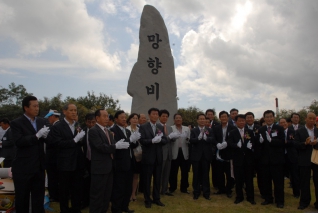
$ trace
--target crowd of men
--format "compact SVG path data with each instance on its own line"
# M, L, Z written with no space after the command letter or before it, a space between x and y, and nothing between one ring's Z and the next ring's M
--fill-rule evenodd
M310 183L312 170L316 201L314 205L318 210L318 165L312 162L312 152L318 149L317 139L318 135L318 117L312 112L307 113L304 126L299 125L299 114L293 113L290 118L281 118L275 124L275 112L266 109L260 122L254 121L254 113L239 114L239 110L222 111L218 114L220 122L215 122L215 111L211 109L197 115L197 126L183 126L182 115L178 113L173 115L174 125L166 125L170 114L167 110L154 108L148 109L148 121L145 114L132 113L127 120L125 111L119 110L112 117L105 109L99 109L85 116L85 128L81 128L77 121L78 117L76 105L69 103L63 107L63 120L58 110L52 110L43 118L37 117L39 113L39 106L36 96L26 96L22 102L23 115L15 120L1 119L1 127L5 132L0 141L1 156L5 158L3 167L12 167L12 171L16 195L15 206L17 213L29 212L29 201L31 196L32 213L44 213L43 200L45 189L45 170L48 178L48 189L51 202L59 202L61 213L78 213L88 206L91 213L105 213L111 204L112 213L135 211L129 209L129 203L135 200L139 175L139 186L138 191L143 193L145 207L150 209L152 205L165 206L160 200L160 196L173 196L178 187L178 172L180 167L181 177L179 189L182 193L189 194L189 172L192 165L192 176L193 200L198 200L202 192L204 199L211 200L210 180L216 190L215 195L232 198L232 190L235 189L235 204L244 201L244 190L248 202L255 206L253 177L257 176L257 184L261 195L264 200L261 205L275 204L279 208L284 208L284 177L289 176L294 198L300 199L298 209L305 209L311 204ZM209 176L212 167L212 177Z

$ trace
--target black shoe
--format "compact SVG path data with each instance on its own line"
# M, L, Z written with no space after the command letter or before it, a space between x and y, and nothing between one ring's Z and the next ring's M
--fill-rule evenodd
M298 199L300 196L301 195L294 195L294 197Z
M190 192L186 190L182 190L181 193L191 194L190 193Z
M122 210L122 212L132 213L136 212L134 210L126 209L127 210Z
M277 208L284 208L284 204L278 203L277 206Z
M195 195L193 197L194 200L197 200L199 196Z
M216 195L225 194L225 192L219 191L218 191L214 193Z
M157 201L152 202L159 206L166 206L159 200Z
M274 202L272 201L266 201L265 199L265 201L261 203L261 205L265 205L272 204Z
M211 200L210 196L205 196L203 197L207 200Z
M145 202L145 207L147 208L151 208L151 204L152 206L151 202Z
M253 205L255 205L257 203L253 200L248 200L250 199L246 200L251 203Z
M243 201L243 199L236 199L234 202L234 204L237 204Z
M227 193L227 197L230 198L232 198L232 193Z
M170 196L174 196L172 193L168 192L166 192L165 195Z
M301 205L297 208L301 210L302 210L308 207L306 206Z

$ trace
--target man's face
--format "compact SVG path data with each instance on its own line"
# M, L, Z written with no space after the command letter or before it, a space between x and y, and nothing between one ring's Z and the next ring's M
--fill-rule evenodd
M176 115L174 119L175 126L176 125L182 125L182 119L181 115Z
M114 123L112 120L108 119L108 126L112 126Z
M308 112L306 119L305 118L306 124L306 126L310 128L312 128L315 124L316 119L316 115L315 114L310 112L309 114Z
M100 116L96 116L96 122L102 126L105 127L107 126L109 120L108 113L106 110L100 110Z
M206 116L206 118L207 116L210 121L214 120L214 116L213 112L207 112Z
M274 119L275 119L272 113L267 113L266 115L265 113L264 119L267 126L269 126L273 124L274 123Z
M118 118L115 118L115 121L117 125L124 127L126 126L126 114L124 113L122 113L118 115Z
M37 100L32 100L30 101L29 102L29 107L24 106L26 107L24 107L25 113L28 117L32 118L37 116L39 112L39 105Z
M158 111L151 111L149 115L149 118L152 123L156 123L159 117Z
M204 127L206 122L206 119L204 115L200 115L197 120L197 122L200 127Z
M52 115L47 118L50 124L53 124L54 122L54 116Z
M141 125L147 122L147 119L145 114L140 114L139 120L139 124Z
M90 120L86 120L85 123L88 129L92 128L96 123L96 120L94 119Z
M2 122L1 121L0 125L3 130L6 130L9 126L9 124L5 124Z
M168 118L168 114L164 113L162 113L160 117L159 118L159 119L162 124L166 124L169 117Z
M281 126L285 129L287 129L288 128L288 124L286 120L287 119L280 119L279 124Z
M205 126L209 128L211 124L210 121L209 117L208 119L207 117L205 124Z
M252 125L254 124L254 117L251 115L247 115L246 118L246 123L251 126Z
M228 115L224 113L225 114L223 114L219 117L221 122L221 124L226 124L228 121Z
M237 127L241 129L244 128L245 124L246 124L246 120L243 118L241 118L239 117L236 122Z
M293 116L291 118L292 124L296 125L299 124L299 120L300 120L299 116L295 114L293 114Z
M63 110L63 112L67 120L72 120L76 121L77 117L78 119L77 112L77 108L74 104L70 104L69 103L68 108L67 110Z
M231 112L230 115L231 119L234 120L236 119L234 118L238 115L238 111L235 111L235 110Z

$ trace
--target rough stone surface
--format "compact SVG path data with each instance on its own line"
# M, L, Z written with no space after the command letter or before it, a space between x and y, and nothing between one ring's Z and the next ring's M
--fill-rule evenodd
M173 114L177 112L177 90L175 76L174 62L171 51L167 29L162 17L157 9L149 5L145 5L142 13L139 36L140 41L138 58L131 72L128 84L127 91L130 96L132 96L132 103L131 112L147 114L148 109L155 107L159 109L167 109L170 113L168 124L173 125Z

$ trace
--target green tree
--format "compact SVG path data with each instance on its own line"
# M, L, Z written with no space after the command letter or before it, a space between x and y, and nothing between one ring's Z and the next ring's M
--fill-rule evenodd
M313 112L318 116L318 101L317 100L313 100L310 106L307 107L308 111Z
M187 108L180 108L178 109L178 113L180 113L182 115L183 125L187 126L189 125L196 126L197 124L197 115L200 113L205 113L202 110L194 106L191 106Z

